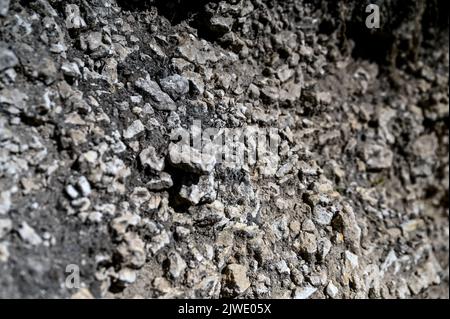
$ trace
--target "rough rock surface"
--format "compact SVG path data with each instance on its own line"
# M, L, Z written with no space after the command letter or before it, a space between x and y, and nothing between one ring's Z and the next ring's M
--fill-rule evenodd
M366 30L364 1L285 0L173 1L74 0L0 1L0 298L47 297L100 298L104 297L185 298L391 298L448 297L449 263L449 175L448 18L434 12L448 12L448 2L416 0L399 9L391 0L376 1L384 14L395 12L395 19L382 19L381 30ZM194 121L201 121L200 129L276 130L276 154L258 154L257 160L231 165L198 145L184 145L175 137L181 129L191 130ZM225 155L239 157L240 150L254 146L255 140L225 142ZM80 287L66 286L67 265L80 267Z

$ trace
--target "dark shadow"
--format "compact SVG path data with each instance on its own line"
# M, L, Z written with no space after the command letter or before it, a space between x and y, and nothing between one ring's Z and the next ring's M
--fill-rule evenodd
M323 12L324 17L319 28L319 32L331 35L337 31L343 43L343 50L347 44L347 40L351 40L355 43L351 54L355 59L359 58L375 62L382 66L397 67L416 61L420 49L428 43L435 45L442 38L448 39L448 16L449 2L444 0L418 0L414 1L406 0L363 0L359 2L347 2L315 0L309 0ZM366 6L370 3L378 5L380 10L380 28L369 29L366 25L366 19L370 13L366 12Z
M125 10L134 11L139 11L146 10L152 7L156 7L158 9L158 13L167 18L171 23L173 25L179 24L181 22L190 18L201 11L207 3L212 2L211 0L118 0L118 4Z
M173 166L166 160L166 171L172 176L173 186L168 190L169 196L169 206L173 208L177 212L186 212L191 205L180 197L179 193L183 185L189 186L193 185L198 184L200 175L177 168Z

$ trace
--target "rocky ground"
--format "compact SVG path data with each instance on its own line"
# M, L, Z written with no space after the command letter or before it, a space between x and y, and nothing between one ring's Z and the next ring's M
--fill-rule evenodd
M449 298L449 187L448 4L444 1L372 1L381 7L381 29L370 30L365 27L365 1L267 0L189 1L57 0L0 0L0 298L222 298ZM175 133L196 123L201 120L199 132L209 128L276 131L276 152L236 165L199 155L204 145L181 149ZM80 269L80 287L66 285L72 265ZM227 152L240 145L248 148L252 140L226 144Z

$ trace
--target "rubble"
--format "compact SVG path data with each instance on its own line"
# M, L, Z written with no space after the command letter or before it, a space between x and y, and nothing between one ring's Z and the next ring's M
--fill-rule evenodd
M247 269L245 266L237 264L230 264L225 268L224 273L224 282L222 292L225 296L234 296L239 295L245 292L250 286L250 282L247 276Z
M177 107L174 101L170 98L168 94L162 91L158 84L155 81L151 80L149 75L147 75L146 78L141 78L137 80L135 84L137 88L142 90L146 94L149 96L152 101L152 106L158 110L169 111L176 111Z
M68 3L61 0L18 1L0 0L0 270L0 298L297 298L448 298L448 115L448 42L448 20L439 2L428 2L418 11L413 1L400 7L394 0L383 0L387 10L395 10L386 26L392 33L377 50L365 50L379 41L375 33L358 27L365 16L354 0L341 7L342 1L301 1L236 0L202 1L194 6L188 1L151 1L85 0ZM76 291L61 284L66 265L79 265L82 287ZM417 12L420 24L414 24L405 12Z
M216 158L209 154L201 152L194 148L184 144L174 144L172 143L169 147L169 158L171 163L176 166L186 170L190 172L202 174L207 174L211 172L214 168L216 163Z

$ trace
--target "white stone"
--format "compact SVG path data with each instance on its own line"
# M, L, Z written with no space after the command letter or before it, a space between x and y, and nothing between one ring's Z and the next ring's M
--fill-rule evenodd
M69 76L70 77L77 78L81 76L81 74L79 68L77 64L73 62L66 62L62 64L61 69L65 75Z
M85 176L81 176L78 180L78 182L77 184L80 189L83 196L86 197L90 195L92 191L91 187L89 182Z
M165 246L170 243L170 238L167 232L166 231L162 231L161 234L154 236L150 245L150 249L153 254L155 254L161 249Z
M0 242L0 262L2 262L4 263L8 261L10 255L8 250L7 243L5 242Z
M143 166L147 165L152 169L156 171L162 171L164 168L164 158L159 157L156 152L155 148L151 146L149 146L140 153L139 157L140 161Z
M318 289L310 285L308 285L306 286L301 288L297 288L294 293L294 299L307 299L311 297L317 290Z
M333 217L333 213L329 211L324 207L320 206L316 206L315 208L314 206L314 220L319 224L324 226L329 225L330 225Z
M65 189L66 193L71 199L75 199L78 198L79 194L77 190L75 189L73 185L67 185Z
M287 264L285 260L282 260L276 264L277 271L281 274L290 274L290 269Z
M182 168L195 173L201 173L206 174L211 172L214 168L216 164L216 158L211 155L206 153L202 153L186 144L174 144L172 143L169 147L169 156L171 163L178 167Z
M25 222L23 222L18 230L18 232L21 238L26 242L34 246L39 245L43 242L41 238L32 227L31 227Z
M350 264L353 269L357 267L358 267L359 263L358 258L358 256L354 254L347 250L346 252L345 250L345 257L346 259Z
M140 120L136 120L124 131L123 136L126 139L130 139L137 135L138 134L143 132L144 130L145 132L145 127Z
M332 281L331 280L327 286L326 291L326 292L331 298L335 298L338 294L339 292L338 288L334 285Z
M3 215L7 213L10 209L12 204L11 201L11 192L7 191L3 191L5 192L0 192L0 215Z
M6 16L8 12L10 3L10 0L0 0L0 16Z
M184 260L176 251L172 251L169 255L168 257L169 261L169 271L170 275L174 278L178 278L183 272L187 266L186 262Z
M135 282L136 280L136 271L133 270L129 268L123 268L125 269L121 269L118 274L118 279L122 282L126 284L131 284Z

